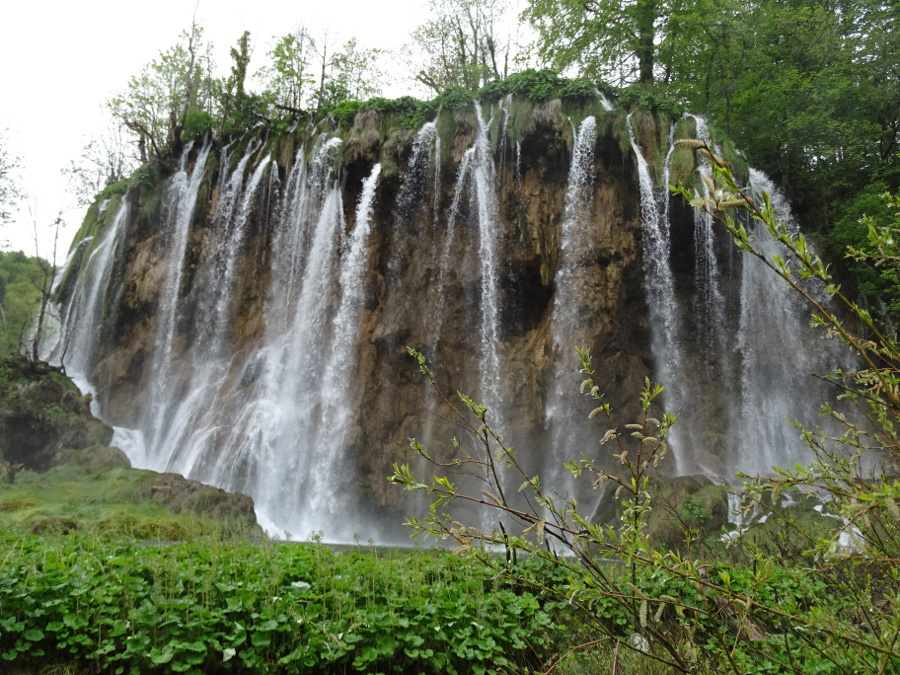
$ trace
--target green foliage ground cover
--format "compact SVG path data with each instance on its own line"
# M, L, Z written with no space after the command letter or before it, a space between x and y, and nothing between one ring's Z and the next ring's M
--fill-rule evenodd
M552 614L557 604L554 595L528 592L497 578L490 566L433 551L360 549L337 553L320 544L224 542L212 537L173 544L108 538L83 533L48 537L26 536L8 530L0 534L0 658L19 667L63 666L78 672L145 673L273 672L286 673L389 672L457 673L521 672L546 660L560 629Z

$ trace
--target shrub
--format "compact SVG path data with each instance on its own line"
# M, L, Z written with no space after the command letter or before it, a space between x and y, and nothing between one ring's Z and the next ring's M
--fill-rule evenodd
M436 100L440 107L449 110L455 110L465 108L470 108L473 104L475 99L471 92L462 87L453 87L446 90L439 95Z
M213 117L206 111L191 107L188 111L184 121L182 132L182 139L185 141L192 141L200 139L211 133L214 125Z
M498 668L520 673L547 658L559 629L550 614L554 606L543 597L495 578L490 568L431 552L407 551L390 553L358 550L337 554L318 544L224 542L214 539L151 545L120 538L111 529L99 538L77 533L44 538L0 533L0 545L6 553L0 563L0 658L22 668L47 664L73 666L80 672L141 673L375 672L484 673Z

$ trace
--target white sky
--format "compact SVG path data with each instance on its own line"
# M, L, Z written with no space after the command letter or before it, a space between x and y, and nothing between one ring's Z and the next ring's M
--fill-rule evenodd
M9 241L9 248L34 254L33 222L41 225L40 255L51 256L47 226L72 199L67 195L60 171L79 155L90 138L101 134L108 118L103 106L106 99L125 88L128 79L165 49L177 42L181 32L189 28L195 11L206 41L215 44L215 59L220 69L229 65L228 50L246 29L251 31L254 47L251 71L263 65L273 37L285 35L301 22L314 30L325 26L342 42L355 36L363 48L393 49L404 43L414 28L425 20L423 0L316 0L199 0L152 0L142 3L101 0L5 0L0 16L0 129L10 154L22 158L22 185L30 196L13 223L0 230L0 240ZM80 224L82 209L65 211L66 226L60 237L61 258ZM398 75L386 95L393 97L408 94L428 96ZM389 59L385 69L397 60Z

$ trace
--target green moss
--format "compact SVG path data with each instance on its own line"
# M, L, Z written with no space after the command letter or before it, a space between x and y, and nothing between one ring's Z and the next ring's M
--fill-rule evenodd
M696 165L694 151L686 148L675 147L671 154L669 168L669 180L671 185L690 184L693 180L693 173ZM690 139L696 138L696 120L689 116L680 118L676 123L673 135L673 140Z
M527 134L533 127L534 103L527 99L521 98L514 98L510 104L509 115L507 126L507 133L512 143L521 142Z
M148 539L175 540L228 531L235 534L252 534L256 531L237 522L226 524L216 519L193 512L175 513L163 505L143 496L142 485L156 475L151 472L121 467L89 471L74 463L57 466L44 473L20 471L13 484L0 484L0 525L3 529L50 534L62 528L97 531L102 534ZM206 497L209 507L221 500L224 493L211 487L202 497Z
M721 153L722 157L728 164L732 174L739 184L746 184L749 180L749 164L744 156L735 146L731 138L720 128L711 125L710 128L711 135L717 146L717 150Z
M647 522L647 533L653 543L672 549L681 549L685 547L686 532L695 530L701 539L707 538L712 542L717 542L728 519L726 489L710 482L687 477L656 482L651 491L653 508Z
M161 199L159 193L153 193L142 205L140 211L143 216L150 217L154 216L159 206Z
M416 133L410 129L399 128L391 130L381 147L379 159L382 165L381 178L383 180L399 175L405 167L404 158L408 155L408 151L414 141Z
M80 227L73 238L73 242L70 251L76 247L85 239L89 237L96 238L112 220L120 207L125 195L124 191L105 198L102 192L98 197L89 207Z
M436 102L440 105L441 109L445 109L450 111L471 108L475 100L473 94L463 87L453 87L446 90L436 98Z

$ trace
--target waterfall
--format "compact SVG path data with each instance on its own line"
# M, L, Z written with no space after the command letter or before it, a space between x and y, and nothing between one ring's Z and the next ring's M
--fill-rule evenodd
M725 305L720 268L716 252L717 233L720 228L715 222L712 214L695 208L694 214L695 267L698 291L698 322L700 326L700 343L707 352L716 355L716 360L722 362L714 364L708 362L702 365L709 369L715 364L721 373L730 369L730 352L725 331L726 326ZM712 143L706 121L701 117L694 115L697 139L705 141L712 147ZM705 157L697 155L698 166L696 170L702 174L712 178L712 167ZM694 191L695 198L709 198L707 185L702 184L702 192Z
M556 290L553 303L552 339L555 354L554 361L553 390L548 395L544 424L551 432L553 452L545 459L545 467L550 470L560 469L561 453L572 451L571 444L565 442L571 435L571 412L577 409L580 396L573 386L573 375L581 368L574 348L583 346L586 327L590 325L591 317L578 310L582 296L588 291L584 270L591 262L596 245L596 224L592 218L596 133L596 119L591 115L582 121L575 135L565 197L561 232L560 259L555 278Z
M674 380L679 373L679 321L674 295L674 283L670 262L669 224L660 208L660 201L668 199L667 186L658 189L653 181L648 164L638 145L631 119L633 114L629 114L626 121L629 137L638 165L642 228L642 237L644 248L643 262L645 271L645 282L654 330L654 351L660 364L659 371L663 380Z
M292 207L285 212L291 216L281 221L277 240L291 242L292 248L277 248L270 302L290 317L286 324L267 326L264 344L245 369L250 378L260 378L248 412L238 423L246 430L241 434L248 442L233 449L231 474L246 474L246 491L261 496L257 506L278 531L286 530L305 535L326 525L328 507L317 493L326 477L313 473L324 461L322 453L339 452L341 447L328 447L331 420L321 418L329 413L323 401L328 355L335 339L333 322L340 275L337 254L345 224L340 189L334 170L334 153L340 145L336 138L320 144L306 173L306 180L294 183L295 192L284 195ZM294 261L303 263L297 271Z
M340 302L333 321L331 348L322 382L322 411L319 424L320 437L317 441L318 450L315 464L308 472L322 483L312 490L310 509L313 514L333 513L334 502L327 488L340 455L334 449L342 447L344 434L361 402L360 390L355 379L355 343L359 330L367 279L371 276L367 268L369 235L372 227L373 208L381 164L376 164L365 181L356 211L354 228L349 241L348 252L340 270Z
M173 227L166 239L166 245L171 252L173 264L167 265L157 315L156 344L158 368L152 371L149 389L150 408L148 415L150 422L145 428L145 434L149 435L151 445L155 443L162 431L173 404L171 386L175 362L173 350L176 328L176 321L185 254L200 183L203 176L210 146L204 146L189 175L186 168L191 146L187 145L182 155L179 171L173 176L167 191L166 202L167 223L172 223Z
M801 463L812 459L811 453L800 440L800 431L786 422L795 419L808 427L818 423L811 401L826 401L827 389L814 375L824 376L839 366L848 367L847 354L841 343L827 338L824 331L809 328L809 309L797 293L775 278L775 273L757 258L744 255L742 259L740 286L740 321L737 344L742 360L740 381L735 388L741 393L734 416L738 445L729 464L736 471L751 473L769 473L772 468L788 461ZM787 202L767 177L759 171L750 170L750 191L760 204L763 190L769 194L778 220L796 233L796 227ZM785 256L785 250L762 225L752 228L755 247L771 260L776 255Z
M728 281L716 255L717 225L710 215L694 211L694 247L693 292L676 287L670 240L670 217L667 194L655 187L630 123L628 129L637 160L640 185L645 276L654 352L657 356L656 377L665 387L665 408L681 415L669 436L674 449L676 474L702 473L727 482L736 472L769 473L772 467L810 457L790 419L814 427L816 403L827 399L827 392L813 382L810 373L818 369L823 375L842 363L841 349L807 327L808 310L801 298L752 255L735 259L736 271L729 272L739 290L732 302L738 307L729 313L724 289ZM771 193L778 217L792 225L789 209L772 184L761 173L751 170L751 187L758 199L761 189ZM755 245L771 258L781 246L761 227L755 231ZM698 137L709 142L705 120L695 116ZM666 186L672 146L671 132L662 182ZM697 170L710 176L712 168L701 159Z
M670 155L667 151L665 179L660 189L654 185L648 164L637 142L630 113L626 120L630 141L637 161L640 190L644 280L650 315L652 350L656 361L655 378L666 387L665 407L672 412L683 413L688 404L689 398L685 390L688 384L682 369L684 347L679 310L676 300L674 278L671 266L671 252L669 223L667 174ZM675 474L684 474L687 468L688 443L684 431L686 424L673 426L670 439L675 448Z
M474 144L464 152L457 171L452 201L447 213L440 251L437 279L430 294L429 340L427 345L436 352L443 322L446 287L460 262L452 259L453 246L461 235L457 230L463 206L467 206L478 232L478 249L474 252L479 262L480 284L479 306L481 318L479 328L481 356L480 379L477 399L496 411L501 408L499 343L501 303L499 285L499 208L496 195L496 173L490 144L489 133L493 119L485 121L480 104L476 102L475 111L478 124Z
M435 180L439 180L438 162L432 160L439 154L438 139L435 122L429 122L424 124L418 132L413 143L412 152L408 161L401 189L396 203L395 212L401 218L415 218L424 207L426 194L428 189L427 179L429 167L435 166L436 173ZM435 185L435 194L439 193Z
M480 104L476 103L476 115L478 122L478 129L473 152L473 178L479 234L478 256L481 262L481 329L483 365L481 369L480 395L483 401L496 410L502 405L500 385L500 358L499 354L500 334L500 301L498 284L499 212L495 191L495 173L489 138L489 122L485 122Z
M146 444L152 448L149 468L162 468L254 495L261 520L275 533L287 531L304 536L331 523L333 502L325 485L331 481L331 468L339 462L350 410L356 409L348 386L355 374L352 337L358 333L364 285L366 250L379 166L365 183L353 231L346 242L346 253L338 259L345 227L340 188L333 166L338 139L320 139L308 164L300 148L275 211L278 226L273 234L272 277L264 315L263 340L249 353L234 352L233 300L237 283L245 283L246 232L271 158L257 156L259 147L252 143L233 171L220 179L222 190L212 224L204 274L198 274L190 293L192 325L199 338L188 348L193 371L177 386L167 381L160 384L173 406L158 413L160 432L152 425L145 430ZM331 526L333 536L342 536Z
M129 214L128 201L123 201L109 225L95 242L92 236L78 243L57 276L54 290L58 292L60 282L73 272L71 266L86 254L88 258L81 262L75 289L69 294L68 302L60 310L60 327L57 344L51 349L50 359L66 365L70 375L84 391L92 391L90 380L102 324L104 299L115 290L112 284L114 262L123 237Z
M123 425L114 436L136 466L177 473L253 496L260 520L269 531L303 537L320 530L336 542L406 508L384 482L392 462L407 463L408 436L448 445L456 430L433 412L439 403L404 352L407 344L425 352L446 389L458 389L491 409L489 422L514 443L522 464L550 485L563 475L562 462L585 452L596 458L596 421L588 424L577 388L575 346L589 346L616 405L634 402L645 375L665 385L664 407L683 416L672 430L672 474L699 473L725 481L737 471L762 472L806 456L786 418L814 419L814 401L824 399L808 374L840 363L841 355L805 325L807 310L772 273L751 256L723 255L724 238L712 220L669 204L668 186L675 126L653 133L658 159L653 167L637 113L626 120L634 166L606 124L611 103L602 100L578 125L543 110L535 133L517 131L507 97L488 114L480 104L387 138L369 153L351 132L346 141L321 128L278 139L235 141L210 158L211 144L187 146L173 175L154 192L152 209L132 192L96 238L84 241L70 258L60 343L55 355L97 388L101 411ZM768 190L784 220L790 210L764 176L752 171L753 190ZM760 230L754 241L771 256L779 247ZM695 117L698 136L708 134L705 120ZM473 440L459 433L459 446L471 449ZM572 129L572 154L560 140L567 137Z

